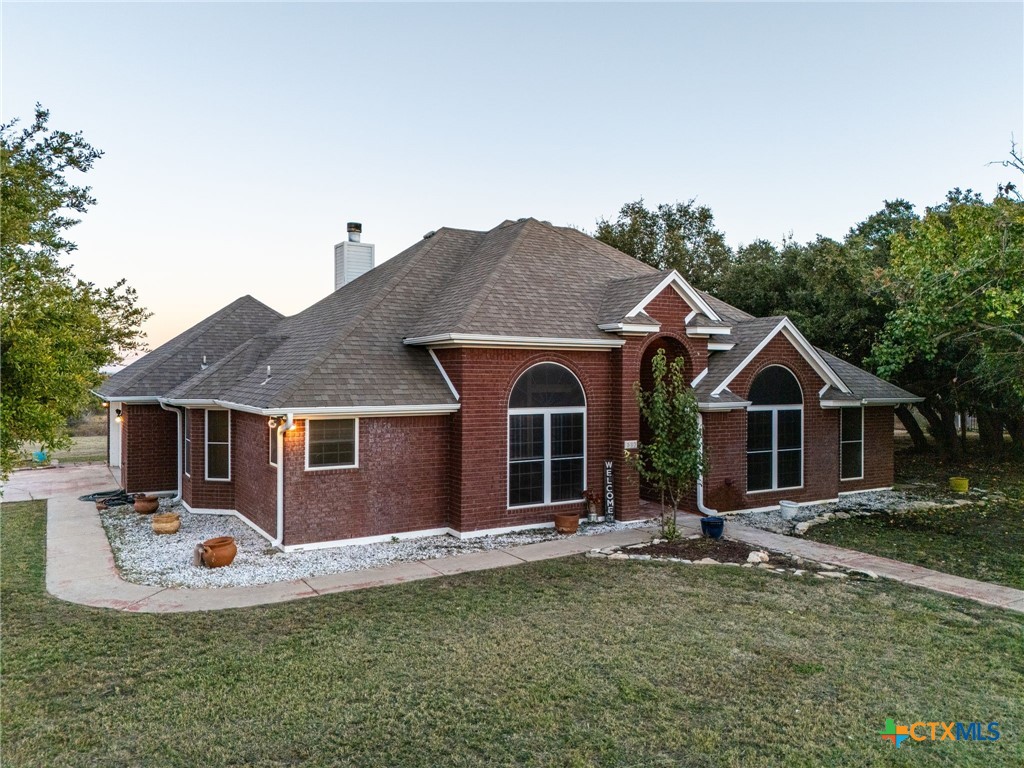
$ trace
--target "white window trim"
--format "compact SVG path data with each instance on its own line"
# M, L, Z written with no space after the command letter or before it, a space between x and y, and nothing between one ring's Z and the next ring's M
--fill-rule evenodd
M582 498L557 501L551 501L551 414L582 414L583 418L583 490L587 490L587 420L586 405L582 406L541 408L508 408L506 447L506 474L507 478L506 489L506 507L510 510L515 510L582 503ZM544 501L530 504L511 505L511 473L508 469L513 462L511 458L511 420L513 416L525 416L528 415L544 415L544 443L543 447L544 477ZM539 459L518 460L517 463L535 462Z
M191 477L190 467L192 462L191 451L192 447L191 432L191 422L190 409L185 408L184 411L183 421L184 443L183 449L184 453L182 464L182 469L185 477Z
M840 413L840 443L839 466L840 482L862 480L864 477L865 449L864 414L865 408L860 406L861 423L860 440L843 440L843 429L842 410ZM844 444L853 444L858 442L861 446L860 457L860 474L852 477L843 477L842 448Z
M771 457L772 487L752 491L748 489L746 495L751 495L791 490L798 490L804 487L805 428L804 421L804 405L778 405L748 406L747 411L772 412L772 446L770 451ZM799 410L800 414L801 441L800 450L800 484L793 486L778 487L778 411ZM752 453L769 453L769 451L748 451L744 455L748 456ZM787 452L794 449L782 449Z
M355 469L359 468L360 421L359 417L329 416L306 417L305 434L305 471L312 472L328 470ZM310 466L309 461L310 454L309 449L309 443L310 435L309 422L316 420L350 420L354 422L354 463L350 464L323 466Z
M231 411L226 409L204 409L204 472L205 480L209 482L231 482L231 448L232 426ZM228 453L227 460L228 476L225 478L211 478L209 475L209 448L210 444L209 435L208 419L210 411L226 412L228 421L228 436L227 443ZM216 442L215 445L223 445L224 443Z
M277 444L277 427L272 427L268 425L268 434L269 438L268 443L268 463L270 466L277 467L278 463L273 460L273 454Z

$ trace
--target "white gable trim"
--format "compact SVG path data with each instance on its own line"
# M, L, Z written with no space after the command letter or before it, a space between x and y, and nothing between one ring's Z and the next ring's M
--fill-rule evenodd
M640 303L627 313L626 317L634 317L639 313L670 284L674 289L690 306L694 310L704 314L713 320L720 321L721 319L700 295L677 271L672 270Z
M694 388L705 378L708 373L709 369L705 368L693 379L690 386Z
M823 359L789 319L784 317L778 324L717 387L713 390L712 395L717 395L727 388L728 384L758 356L771 340L781 333L785 336L814 370L825 382L834 386L843 392L849 394L850 390L835 372L827 365Z
M728 351L732 349L736 346L736 342L708 341L708 352L723 351Z
M616 333L636 333L640 334L657 333L660 329L660 324L625 323L621 322L617 323L611 323L601 324L597 327L602 331Z

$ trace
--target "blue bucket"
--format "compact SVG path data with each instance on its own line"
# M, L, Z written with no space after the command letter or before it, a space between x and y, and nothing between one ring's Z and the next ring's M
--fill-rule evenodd
M703 535L712 539L720 539L723 535L725 519L718 516L709 516L701 518L701 527Z
M33 453L33 457L36 462L40 463L44 463L47 459L48 455L45 451L40 450Z

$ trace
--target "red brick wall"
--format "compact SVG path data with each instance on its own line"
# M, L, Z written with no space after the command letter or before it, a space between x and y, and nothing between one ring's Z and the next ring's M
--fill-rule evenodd
M450 426L448 416L423 416L417 417L365 418L359 420L358 469L305 471L305 421L296 420L297 428L285 434L285 545L292 545L447 527L449 477L447 473Z
M839 415L836 409L821 409L817 393L825 383L781 333L774 338L744 370L730 383L729 389L738 396L746 398L751 383L758 373L771 364L783 365L792 371L802 387L804 402L803 458L803 488L793 490L746 493L746 411L733 411L722 413L705 413L705 440L709 450L710 467L705 483L709 506L726 505L718 511L776 505L780 500L809 501L835 498L839 490Z
M573 371L583 386L587 401L587 488L600 489L603 483L603 461L622 454L621 441L615 436L616 452L610 445L614 393L613 384L617 352L461 348L437 351L438 356L461 397L461 410L451 419L452 433L450 526L456 530L469 531L551 522L555 513L573 510L583 513L583 503L509 509L507 505L507 453L508 397L519 375L533 365L544 362L560 363ZM616 504L624 503L619 492Z
M191 477L183 477L183 497L185 502L194 508L235 510L235 499L234 492L236 475L234 464L236 457L236 442L235 435L236 421L240 413L231 411L231 481L206 481L205 476L205 411L201 409L189 409L190 419L191 455Z
M167 411L155 404L122 404L121 483L127 493L177 491L177 419L175 413Z
M645 346L658 337L671 336L681 343L685 348L687 361L686 372L687 379L691 381L707 367L707 338L693 338L686 335L685 319L692 310L689 305L669 286L650 302L644 311L659 322L661 326L660 334L644 341Z
M235 509L259 526L272 537L277 535L276 497L277 493L277 468L269 464L269 443L275 433L269 428L267 417L232 410L232 451L231 456Z
M893 407L868 407L864 409L864 477L860 480L841 480L839 484L839 492L873 489L892 486L894 476Z

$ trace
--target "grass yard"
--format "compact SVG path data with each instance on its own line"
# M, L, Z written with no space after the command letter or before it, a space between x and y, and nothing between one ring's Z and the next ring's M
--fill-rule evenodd
M219 766L225 765L496 766L1019 766L1024 763L1024 616L883 582L832 582L726 567L696 567L574 558L257 608L201 614L135 615L71 605L49 597L44 590L45 504L30 502L2 505L3 764L13 766ZM997 720L1004 735L998 743L921 742L894 747L877 736L887 716L901 723L941 720Z
M1011 461L998 463L977 459L951 467L938 466L930 456L897 455L897 482L927 483L944 492L949 475L966 475L973 485L990 492L983 496L967 496L976 500L974 504L945 509L934 509L833 521L809 529L806 538L928 567L943 572L1024 589L1024 464Z
M72 436L70 446L66 449L53 451L48 458L58 460L60 464L68 464L94 462L105 462L107 458L107 435L88 435L86 436ZM30 465L34 463L30 454L40 449L39 444L26 444L22 446L22 451L25 456L23 464Z

